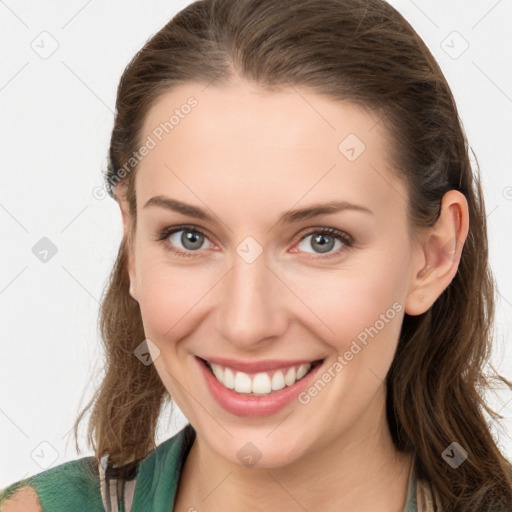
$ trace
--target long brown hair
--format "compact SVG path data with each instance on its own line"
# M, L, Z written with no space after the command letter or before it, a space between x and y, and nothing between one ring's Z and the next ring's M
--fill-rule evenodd
M408 210L410 227L432 226L438 217L443 193L454 188L465 195L469 207L470 225L456 277L427 312L417 316L405 315L396 354L387 377L387 419L397 450L416 452L419 478L429 481L443 510L484 511L512 505L512 469L493 439L484 412L494 419L502 418L487 406L482 395L495 377L485 376L484 369L490 355L493 332L495 285L488 263L486 216L479 176L470 164L468 145L449 86L431 52L402 15L382 0L198 0L182 10L146 43L127 66L119 83L106 182L113 199L122 187L127 194L132 217L136 219L134 179L138 161L132 157L142 144L141 128L150 107L175 86L189 82L224 84L237 74L268 90L297 85L334 100L345 100L377 112L396 142L391 154L398 174L407 184L409 193ZM155 429L163 405L170 399L153 365L145 366L134 355L134 351L145 337L139 306L130 296L127 263L130 234L125 234L101 305L100 325L106 351L106 369L102 385L75 423L75 433L87 410L92 409L88 433L97 457L110 453L110 459L121 468L130 468L155 447ZM456 470L449 466L440 454L454 441L470 454Z

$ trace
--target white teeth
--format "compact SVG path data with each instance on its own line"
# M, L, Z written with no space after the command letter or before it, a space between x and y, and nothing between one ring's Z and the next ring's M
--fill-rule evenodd
M254 378L252 382L252 393L265 394L272 392L271 381L269 375L265 373L258 373Z
M284 378L285 384L288 386L290 386L295 382L296 372L295 370L292 366L287 372Z
M273 391L276 391L281 389L285 387L285 382L284 377L282 371L279 370L273 375L272 380L271 386Z
M229 369L227 367L224 372L224 376L223 381L220 381L229 389L234 389L235 387L235 380L233 372Z
M235 378L235 391L239 393L251 393L251 381L250 376L242 372L237 372Z
M305 376L306 374L309 370L311 366L310 364L302 364L299 368L296 375L296 379L298 380Z
M223 376L223 369L218 365L214 363L210 363L212 370L215 376L219 381L222 380Z
M286 386L290 386L305 376L310 370L312 365L308 363L300 365L297 370L293 366L288 369L278 370L273 373L261 372L255 375L251 376L245 372L235 371L229 368L224 368L217 364L213 363L209 363L213 373L218 381L227 388L243 394L247 394L264 395L282 389Z

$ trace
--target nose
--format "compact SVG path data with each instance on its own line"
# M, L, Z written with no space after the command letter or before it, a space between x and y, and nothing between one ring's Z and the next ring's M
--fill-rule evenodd
M267 265L267 261L263 252L255 261L249 263L235 253L232 269L219 284L215 315L215 327L219 336L238 348L245 351L250 350L260 350L262 344L274 341L285 333L290 319L286 305L290 298L290 292L276 274Z

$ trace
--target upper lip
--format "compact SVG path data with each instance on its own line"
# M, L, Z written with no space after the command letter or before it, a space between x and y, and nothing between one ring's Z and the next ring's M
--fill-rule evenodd
M246 373L252 373L263 372L296 366L303 364L313 363L321 359L284 360L278 360L274 359L270 360L254 361L246 361L229 358L209 357L199 357L206 361Z

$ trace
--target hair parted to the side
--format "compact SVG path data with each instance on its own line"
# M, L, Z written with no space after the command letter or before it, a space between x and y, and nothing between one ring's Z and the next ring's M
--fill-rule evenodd
M433 225L438 216L444 192L457 189L467 198L470 218L469 234L462 250L459 270L451 283L428 311L420 316L405 315L397 351L387 377L387 417L394 443L400 451L416 451L419 477L430 481L438 504L445 510L488 511L512 505L512 469L492 437L484 412L494 419L502 418L486 405L483 395L496 377L485 375L493 334L495 287L488 263L486 216L479 174L471 169L468 145L449 86L430 51L401 14L381 0L198 0L181 11L146 43L125 69L119 84L106 180L112 198L122 190L127 193L132 217L136 219L134 179L137 167L129 160L141 144L141 128L151 105L174 87L188 82L224 84L236 74L268 90L297 85L332 99L348 101L379 113L396 144L390 151L397 173L408 185L410 229ZM101 305L100 326L106 352L106 373L98 392L76 420L75 433L86 412L92 408L88 434L98 458L107 453L115 464L128 470L155 446L155 430L162 406L169 397L153 365L145 366L134 355L134 350L145 338L139 306L130 296L127 260L129 239L125 235ZM469 452L469 457L455 471L440 455L455 440Z

